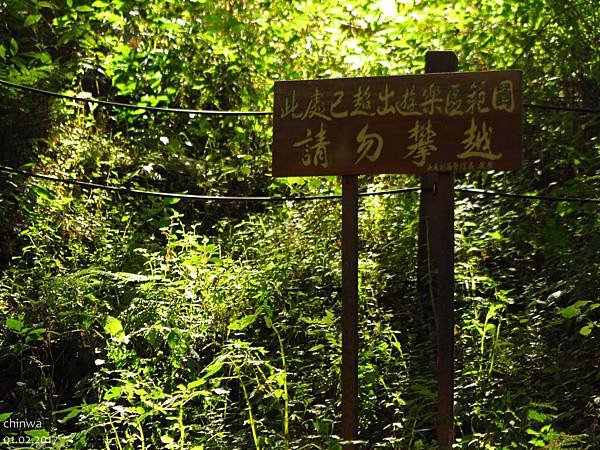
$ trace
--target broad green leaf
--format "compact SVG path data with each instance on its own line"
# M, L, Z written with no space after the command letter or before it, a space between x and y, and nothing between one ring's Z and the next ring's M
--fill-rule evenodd
M178 198L171 197L167 197L163 199L162 203L165 205L172 205L177 203L182 199Z
M146 409L142 406L138 405L133 407L132 410L136 412L140 415L144 414L146 413Z
M162 443L167 444L171 444L171 445L175 443L175 440L171 437L167 435L164 435L160 437Z
M586 336L586 337L590 335L594 327L594 323L590 323L580 329L579 333L584 336Z
M45 1L38 1L36 5L38 9L47 8L52 9L56 9L57 7L57 6L49 2Z
M23 321L17 319L11 318L7 318L6 321L6 327L10 330L18 332L20 332L24 325Z
M64 423L68 421L74 417L77 417L81 411L81 407L77 406L72 406L72 407L61 410L56 412L63 413L67 413L64 417L59 420L60 423Z
M114 386L116 387L113 387L104 394L104 400L110 400L118 398L120 398L122 394L123 390L123 388L119 386Z
M50 189L43 186L37 185L31 186L31 190L40 198L47 201L51 201L55 199L56 197L54 193Z
M4 421L11 417L11 415L14 413L10 412L7 412L9 413L4 413L0 414L0 422Z
M581 312L579 308L578 309L575 305L571 305L561 310L560 313L563 317L569 319L578 316Z
M489 233L489 237L492 239L496 240L500 240L502 239L502 235L498 232L496 231L492 231L494 232Z
M25 21L24 24L25 27L30 27L38 22L43 17L39 14L34 14L28 16Z
M10 51L13 56L17 54L19 47L18 42L13 38L11 38L10 45Z
M253 314L249 315L237 320L235 320L229 324L228 328L233 331L236 331L244 329L255 322L257 315Z
M187 384L187 389L191 390L203 385L207 382L206 381L205 379L198 379L196 380L191 382Z
M172 349L172 350L177 348L181 340L182 334L181 336L181 331L178 329L174 329L169 332L169 333L167 337L167 343L170 349Z
M43 335L46 331L46 328L35 328L37 329L32 329L27 331L26 336L26 343L28 343L32 341L38 341L43 339ZM25 331L24 329L23 332Z
M52 59L51 55L47 52L36 52L33 56L37 59L43 64L50 64L52 63Z
M59 413L68 413L58 421L61 423L65 423L71 419L77 416L78 416L81 411L81 407L77 406L72 406L74 407L67 408L56 412Z
M284 390L282 389L276 389L271 392L271 393L274 397L278 399L284 396Z
M91 6L95 8L104 8L109 6L110 5L106 2L99 0L97 0L93 2Z
M224 362L220 361L217 361L212 363L208 366L205 368L206 374L204 375L204 379L209 378L215 374L224 366Z
M265 323L267 327L272 329L274 327L271 319L268 314L264 314L263 318L264 316Z
M32 429L30 430L26 430L24 433L29 436L36 438L48 437L50 434L49 432L43 429Z
M46 328L34 328L36 329L32 329L27 332L28 335L38 335L42 334L46 332Z
M91 7L86 5L80 5L82 6L78 6L74 9L79 12L93 12L94 10L95 9Z
M123 327L121 321L115 317L109 316L106 320L104 328L105 332L118 341L125 342L126 339Z
M157 347L157 346L159 342L158 340L160 336L159 331L157 328L153 327L148 330L148 331L145 336L146 341L153 347Z
M589 303L589 301L580 300L573 304L561 310L560 313L563 317L569 319L580 315L581 313L581 308Z
M543 423L547 420L547 415L540 412L534 409L529 409L527 412L527 418L538 422Z

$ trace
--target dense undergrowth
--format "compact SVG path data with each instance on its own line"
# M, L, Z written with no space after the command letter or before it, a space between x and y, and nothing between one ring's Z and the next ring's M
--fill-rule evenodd
M153 449L340 448L340 206L337 200L273 203L205 202L122 195L3 173L0 182L1 275L0 280L0 432L7 448ZM440 47L458 52L461 70L523 69L526 100L599 108L600 76L598 13L593 2L508 2L348 2L343 8L331 3L323 20L323 2L191 2L69 1L63 2L0 1L5 24L0 32L0 78L64 92L149 105L217 109L270 109L273 79L420 73L425 50ZM470 196L456 193L456 447L467 449L557 448L599 449L600 381L600 222L597 204ZM228 195L297 195L340 192L336 178L270 178L270 118L153 114L50 99L1 87L1 163L58 176L150 190ZM360 436L365 448L435 448L435 323L431 303L416 296L417 193L362 197L360 207ZM456 176L460 186L564 196L600 197L599 114L526 110L523 169L513 173L482 173ZM411 176L360 177L361 190L378 190L417 185ZM18 428L10 420L40 423Z

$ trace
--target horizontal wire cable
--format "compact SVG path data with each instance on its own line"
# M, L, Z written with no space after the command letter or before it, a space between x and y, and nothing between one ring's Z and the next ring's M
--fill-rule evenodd
M25 171L8 166L0 165L0 171L17 174L33 178L37 178L59 183L75 185L86 188L103 190L133 195L173 198L208 201L250 201L275 202L340 199L342 195L338 194L307 196L279 197L261 196L216 196L153 191L119 187L71 179L61 178L55 176ZM470 194L494 196L523 199L532 200L576 202L585 203L600 203L600 199L577 197L562 197L527 194L520 194L472 188L455 187L453 191ZM358 193L361 197L415 192L425 190L418 187L407 187L398 189Z
M522 199L539 200L554 202L563 201L570 202L593 203L600 203L600 199L576 197L562 197L541 195L529 194L520 194L480 189L472 188L465 188L457 187L453 189L457 192L478 195L483 195Z
M185 114L210 115L235 116L244 116L271 115L272 113L268 111L230 111L212 110L190 109L162 107L143 106L126 103L117 102L88 98L77 97L18 84L6 81L0 79L0 84L17 89L53 97L82 102L99 104L107 106L157 112L161 112Z
M31 172L18 169L8 166L0 165L0 171L18 174L24 176L42 179L58 183L76 185L85 188L102 190L126 194L146 196L152 196L168 198L176 198L192 200L213 201L247 201L278 202L295 201L318 200L341 199L341 194L284 197L256 196L216 196L152 191L120 187L88 182L72 179L60 178L55 176ZM391 190L359 193L358 196L367 196L414 192L419 191L420 187L411 187Z
M167 198L173 198L208 201L214 200L219 201L284 201L307 200L312 200L336 198L341 198L341 195L333 196L282 197L254 196L217 196L179 193L152 191L114 186L63 178L21 170L7 166L0 165L0 171L10 172L29 177L43 179L54 182L59 183L75 185L85 188L102 190L127 194L146 196L153 196Z
M544 110L568 111L572 112L591 113L596 113L596 114L600 113L600 109L595 108L577 107L571 107L555 105L542 104L524 103L523 106L530 108Z
M13 88L34 93L75 101L99 104L114 107L160 112L188 114L209 115L239 116L272 115L273 111L230 111L210 110L190 109L161 107L143 106L126 103L116 102L89 98L77 97L14 83L0 79L0 84ZM600 114L600 109L595 108L573 107L546 104L524 103L525 107L543 110L550 110Z
M389 190L367 192L358 193L359 198L360 197L374 196L401 193L416 192L423 190L422 188L418 187L410 187L406 188L402 188ZM424 189L428 191L432 189L430 189Z

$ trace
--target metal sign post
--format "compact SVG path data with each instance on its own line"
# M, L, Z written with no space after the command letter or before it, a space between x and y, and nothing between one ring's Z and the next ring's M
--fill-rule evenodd
M426 56L427 73L423 75L313 80L283 81L275 83L273 130L273 176L309 176L342 175L342 413L341 433L345 449L355 448L351 441L358 439L358 199L357 174L423 173L419 236L419 275L421 280L425 267L435 267L434 281L437 303L438 367L438 395L437 434L440 447L450 448L453 441L453 296L454 289L453 232L453 174L458 171L511 170L521 167L522 75L520 71L458 72L456 55L451 52L428 52Z

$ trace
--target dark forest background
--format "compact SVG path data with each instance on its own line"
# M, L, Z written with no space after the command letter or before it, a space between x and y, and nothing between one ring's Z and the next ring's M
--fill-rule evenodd
M20 430L3 426L4 446L21 436L22 448L103 449L340 449L340 205L338 200L291 202L201 202L91 190L3 171L0 177L0 420L40 420L41 427ZM150 106L227 110L271 110L275 80L394 75L423 72L426 50L455 50L461 71L522 69L525 103L600 109L600 13L594 0L344 1L256 1L0 0L0 79L65 94ZM597 203L520 199L456 193L456 419L457 449L600 448L600 222ZM339 194L336 177L275 179L270 176L272 124L271 116L216 116L146 112L58 99L1 85L0 90L0 157L2 165L54 176L136 189L227 196ZM360 204L360 437L368 448L418 449L435 447L435 322L430 302L416 296L417 193L364 197ZM462 187L561 197L600 198L600 113L526 108L524 128L524 165L520 171L459 174L455 183ZM360 189L374 191L418 185L413 176L360 176Z

